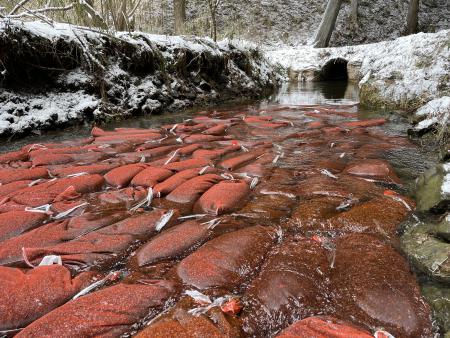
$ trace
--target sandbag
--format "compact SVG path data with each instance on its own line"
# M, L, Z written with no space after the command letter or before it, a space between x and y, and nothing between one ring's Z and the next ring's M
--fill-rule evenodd
M230 338L236 336L227 334L228 333L222 322L214 322L203 315L198 316L194 316L181 309L175 309L173 312L160 318L137 334L135 338L201 338L205 337L212 338Z
M0 170L0 183L5 184L16 181L25 180L34 180L42 178L48 178L48 172L46 168L40 167L41 168L19 169L4 169Z
M175 171L179 172L184 170L196 168L203 167L210 165L210 161L203 159L190 159L182 161L176 162L175 162L164 165L164 168Z
M53 176L64 177L71 175L83 173L92 174L103 174L119 166L119 164L115 163L109 164L98 164L79 166L62 167L49 169Z
M341 126L345 128L369 127L378 126L382 125L386 123L386 119L382 118L378 119L372 119L356 121L346 122L342 123Z
M113 191L107 191L99 194L96 199L96 203L100 202L100 209L111 207L112 208L117 208L122 206L128 209L138 202L142 201L148 195L148 191L143 187L130 187L122 189ZM98 204L94 204L95 207Z
M206 289L216 287L232 290L248 279L260 266L271 246L275 243L277 236L275 229L270 227L255 226L222 235L208 242L180 262L176 269L177 274L184 283L200 289Z
M395 183L400 184L401 182L395 173L394 169L385 161L371 159L373 160L362 160L351 164L346 167L345 172L351 175L377 180L389 183Z
M174 285L170 282L145 280L142 284L127 284L121 283L73 300L42 317L25 328L15 337L91 337L117 337L130 330L132 325L145 317L151 319L163 306L167 299L175 293Z
M232 171L249 162L254 160L258 157L264 154L265 150L256 150L254 151L248 152L242 155L225 160L219 163L219 166L225 169Z
M250 336L266 337L270 336L292 323L298 318L303 318L320 313L332 312L333 308L330 297L330 285L329 281L330 263L327 258L327 251L318 243L312 239L300 238L283 243L270 257L264 265L260 274L251 284L244 295L244 301L247 305L242 315L245 330Z
M182 156L190 155L191 154L197 150L202 148L202 145L200 144L195 143L183 147L178 149L177 154L178 154Z
M215 126L214 126L207 129L202 132L204 134L208 135L212 135L219 136L224 135L229 126L228 124L220 124Z
M40 266L25 272L19 269L6 267L0 267L0 330L11 330L25 327L32 322L71 299L74 295L94 281L95 273L91 272L83 273L74 278L71 278L70 271L66 268L60 265L50 265L48 266Z
M244 181L222 181L212 187L203 194L194 206L194 211L201 213L203 212L217 215L232 211L243 207L244 202L250 192L249 185Z
M241 149L241 147L237 145L230 145L220 149L205 150L207 149L196 150L191 157L196 158L202 158L211 160L216 159L229 153L237 151Z
M32 180L25 180L21 181L17 181L2 185L0 185L0 196L4 196L14 192L25 188L29 186L29 184L33 182Z
M102 176L95 174L93 175L85 175L74 177L59 179L55 181L51 181L30 187L21 190L12 194L11 200L20 204L35 207L53 202L56 197L72 185L76 192L83 194L98 191L103 187L104 181Z
M276 336L278 338L339 338L373 338L374 336L367 331L350 324L331 317L310 317L296 322ZM388 337L379 335L377 338L386 338Z
M361 234L351 234L343 237L338 237L335 241L336 252L334 266L331 275L334 302L336 306L336 316L344 319L348 318L364 327L382 327L396 337L415 338L432 336L431 312L429 307L421 296L419 286L411 273L407 261L391 247L371 235Z
M164 196L168 194L185 182L199 175L202 169L204 174L215 172L213 168L210 167L205 169L203 168L196 168L184 170L179 172L160 183L156 184L153 189L155 194L162 196Z
M158 183L163 181L173 175L172 171L167 169L155 167L148 167L139 173L132 179L131 184L136 186L153 187Z
M214 185L223 180L221 176L214 174L205 174L190 179L180 185L176 188L168 195L166 197L167 200L178 203L192 203L196 201L202 194Z
M1 154L0 155L0 163L8 163L14 161L24 161L28 160L28 152L24 150L19 150L17 151L9 152Z
M147 167L145 164L138 163L140 164L131 164L112 169L111 171L104 175L105 181L110 185L121 188L126 186L130 183L134 176L135 176Z
M184 253L193 247L204 241L210 234L210 230L207 224L201 224L196 221L191 220L182 223L164 231L150 240L150 241L140 247L133 258L139 266L143 266L167 259L172 259Z
M44 256L51 255L56 255L61 256L63 263L71 267L75 270L84 269L91 266L98 265L104 265L119 260L126 252L135 241L143 237L147 237L157 232L158 221L165 215L166 211L162 210L156 210L149 213L145 213L136 215L119 222L91 232L74 240L49 247L24 248L24 255L32 262L39 262Z
M11 211L4 213L0 214L0 242L15 236L19 235L40 225L48 218L48 215L44 213L40 213L24 211Z
M117 222L125 218L128 214L121 212L117 212L106 215L107 216L88 213L61 221L52 222L13 238L4 241L0 246L0 265L23 264L22 248L33 247L46 247L69 241L93 231Z
M205 135L203 134L193 134L183 138L183 142L187 144L198 143L209 142L223 140L224 138L224 136Z
M126 142L138 144L139 143L143 143L147 141L157 140L161 138L161 134L149 132L149 133L126 134L118 133L115 135L108 135L96 137L94 143L97 144L118 144Z

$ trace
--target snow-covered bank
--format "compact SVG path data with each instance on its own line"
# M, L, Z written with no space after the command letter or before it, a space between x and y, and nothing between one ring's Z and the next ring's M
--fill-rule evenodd
M280 64L287 70L290 80L313 80L318 78L323 67L329 62L341 58L348 62L347 67L348 74L350 79L359 82L361 103L371 105L410 109L417 108L430 101L437 98L450 95L450 30L446 30L430 34L421 33L399 38L395 40L372 44L336 48L316 49L307 46L303 47L272 50L266 53L272 62Z
M227 41L217 44L209 39L174 37L146 34L140 32L108 34L65 24L49 24L38 22L24 22L2 20L0 26L0 135L22 134L35 130L82 122L87 120L99 122L141 114L147 114L178 110L197 104L205 104L229 99L254 98L277 85L279 77L271 65L254 46L241 44L237 45Z

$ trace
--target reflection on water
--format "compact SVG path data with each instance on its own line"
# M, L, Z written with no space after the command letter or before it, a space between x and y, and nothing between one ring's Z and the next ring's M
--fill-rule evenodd
M359 102L359 89L357 84L349 83L346 81L335 81L331 82L314 82L292 83L285 84L277 94L273 95L269 100L274 103L291 105L310 104L354 104L355 102Z

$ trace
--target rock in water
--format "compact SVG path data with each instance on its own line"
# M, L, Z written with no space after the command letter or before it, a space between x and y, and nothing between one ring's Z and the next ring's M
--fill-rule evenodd
M450 163L446 163L437 166L427 171L421 176L418 179L416 183L416 188L417 210L420 211L438 211L447 209L450 205Z
M401 243L402 249L416 268L432 277L434 279L446 282L450 282L450 244L447 242L436 237L433 233L437 230L433 224L421 224L410 227L404 234L401 239Z
M432 307L434 312L434 316L436 319L440 327L445 331L450 331L450 288L430 285L425 285L422 290L424 297Z

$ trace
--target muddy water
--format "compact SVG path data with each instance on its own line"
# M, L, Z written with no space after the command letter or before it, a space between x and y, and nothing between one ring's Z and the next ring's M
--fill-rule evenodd
M410 193L411 182L435 160L405 137L406 121L397 114L362 109L357 104L358 93L355 87L335 83L291 86L263 102L128 121L91 132L82 127L3 145L0 176L0 283L7 286L0 291L0 329L5 335L29 337L56 336L223 337L269 337L279 335L293 337L387 337L389 333L396 337L429 337L433 335L430 309L422 299L416 277L398 250L398 236L402 223L413 217L414 203ZM62 265L48 265L32 268L41 262L61 260ZM83 295L71 300L82 289Z

